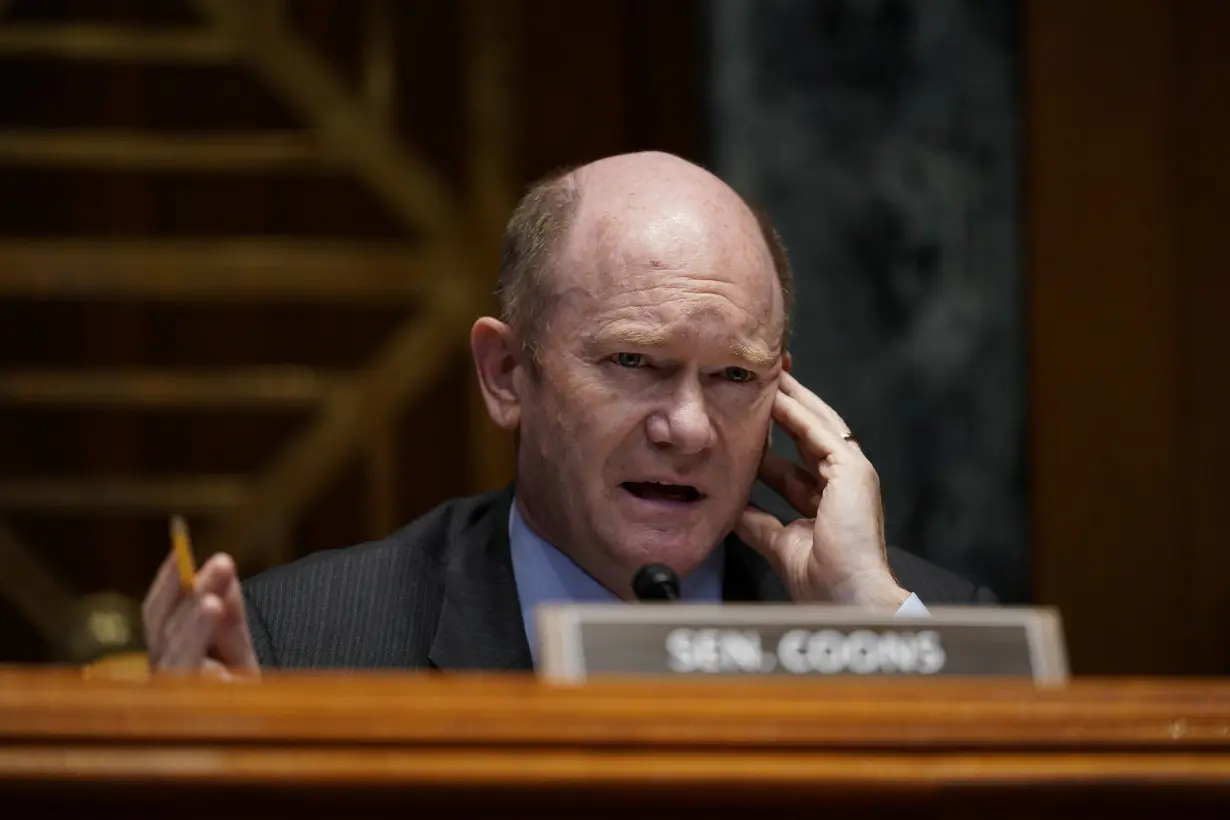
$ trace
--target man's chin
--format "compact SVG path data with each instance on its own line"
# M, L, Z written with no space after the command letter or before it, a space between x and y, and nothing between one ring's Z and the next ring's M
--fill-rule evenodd
M681 575L688 575L708 557L721 539L719 535L711 535L713 528L706 526L664 528L641 525L630 525L626 523L619 527L619 536L615 539L625 564L631 567L633 571L647 563L663 563L673 568Z

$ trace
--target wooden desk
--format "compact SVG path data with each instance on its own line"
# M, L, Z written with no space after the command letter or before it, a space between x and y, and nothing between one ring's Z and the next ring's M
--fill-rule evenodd
M423 811L475 809L505 817L544 813L591 817L776 816L990 817L1087 816L1230 817L1230 682L1091 681L1046 691L1016 682L699 682L610 681L579 687L551 687L527 677L476 677L343 675L281 676L239 684L166 678L149 681L83 680L79 671L0 669L0 802L6 816L123 807L125 817L268 817L319 811L336 816L424 816Z

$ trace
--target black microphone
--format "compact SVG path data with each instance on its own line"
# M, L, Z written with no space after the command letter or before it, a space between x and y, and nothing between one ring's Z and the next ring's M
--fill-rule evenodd
M633 590L639 601L679 601L680 582L677 574L668 566L656 563L643 566L636 573L633 580Z

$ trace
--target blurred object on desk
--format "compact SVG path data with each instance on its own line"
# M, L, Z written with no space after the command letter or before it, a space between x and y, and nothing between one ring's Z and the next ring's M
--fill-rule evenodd
M113 592L103 592L83 596L72 603L64 614L63 621L52 641L53 658L55 662L73 665L91 664L109 656L144 651L141 611L139 604L126 596Z

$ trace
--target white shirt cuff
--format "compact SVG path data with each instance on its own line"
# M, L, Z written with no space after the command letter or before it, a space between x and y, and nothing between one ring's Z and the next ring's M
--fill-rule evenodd
M926 607L916 595L911 593L899 608L895 614L899 616L929 617L930 614Z

